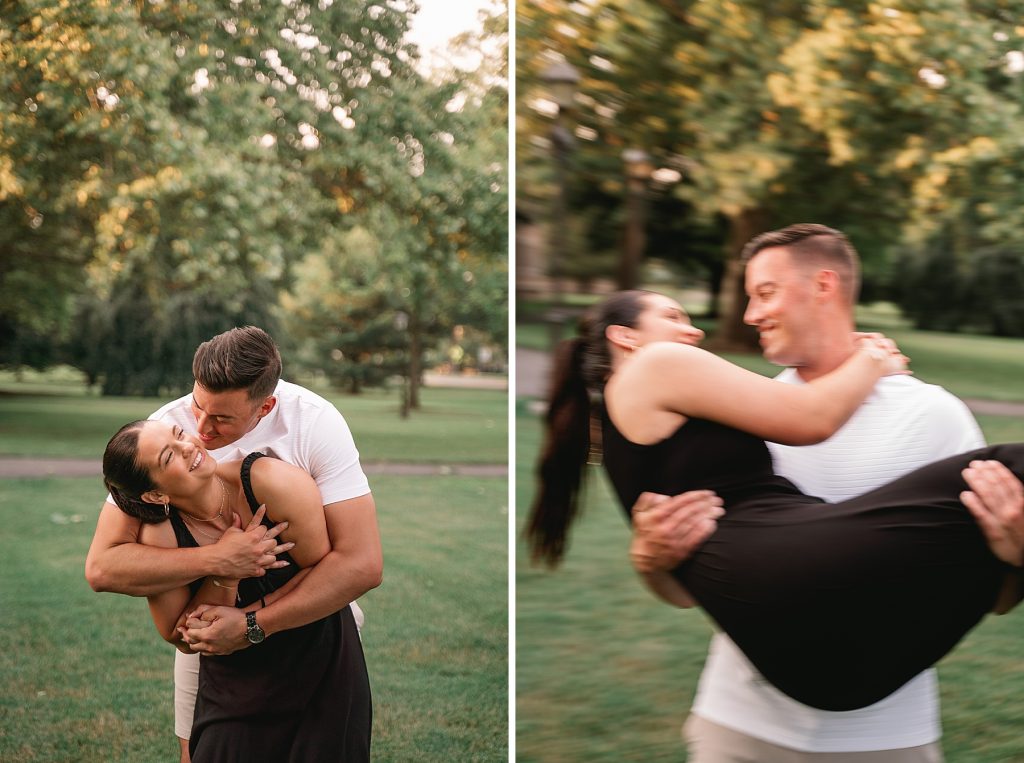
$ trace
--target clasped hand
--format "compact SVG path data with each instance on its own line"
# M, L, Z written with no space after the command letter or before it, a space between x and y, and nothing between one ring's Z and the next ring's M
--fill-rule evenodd
M635 569L642 574L672 569L686 559L713 534L717 527L717 519L723 515L722 500L713 491L697 490L670 497L652 493L642 493L632 508L633 536L630 548L630 558Z
M208 655L227 655L251 645L246 637L246 618L243 610L228 606L215 606L203 604L198 606L193 612L187 614L184 625L178 629L182 639L192 652Z
M873 358L885 363L886 375L908 375L912 374L908 367L910 359L902 353L894 341L883 334L875 332L853 332L854 340L858 349L866 352Z
M235 513L232 525L215 545L223 551L220 579L226 578L235 581L245 578L263 576L267 569L277 569L288 565L289 561L277 559L277 555L295 547L293 542L279 543L278 537L288 526L288 522L279 523L270 528L263 525L262 520L266 512L266 506L260 506L245 529L241 530L239 517ZM245 612L232 606L218 606L203 603L184 616L184 623L177 628L182 640L192 652L214 655L226 655L250 646L246 636Z

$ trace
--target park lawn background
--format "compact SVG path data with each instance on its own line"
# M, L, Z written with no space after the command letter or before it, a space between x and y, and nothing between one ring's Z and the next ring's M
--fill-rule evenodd
M0 761L165 761L178 759L172 721L173 649L156 634L143 599L93 592L83 578L84 559L105 493L99 478L0 479L0 516L5 552L0 558L0 707ZM374 700L373 759L383 761L505 761L508 754L508 496L506 479L447 476L416 477L371 475L385 555L384 584L359 600L367 615L363 637ZM388 460L432 462L506 462L506 394L483 390L429 390L424 392L424 411L401 423L391 396L369 396L350 406L348 397L339 400L366 460L375 460L372 443L387 443ZM8 387L0 402L6 452L22 455L80 455L98 458L109 435L122 423L155 410L160 400L91 398L65 389L63 395L13 395ZM73 446L61 451L47 439L74 430ZM7 433L12 412L22 436ZM416 432L403 440L397 422ZM46 435L32 433L33 420Z

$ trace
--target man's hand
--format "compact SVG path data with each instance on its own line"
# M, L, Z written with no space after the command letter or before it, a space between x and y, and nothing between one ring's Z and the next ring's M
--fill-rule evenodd
M630 558L635 569L641 573L671 570L687 558L717 530L717 519L724 514L721 498L709 490L684 492L672 497L644 492L637 500L632 509L633 528L634 532L630 548Z
M227 655L251 645L246 636L246 619L244 611L233 607L201 605L187 616L184 627L179 630L183 640L194 653L216 655Z
M294 542L278 544L276 537L289 526L287 522L279 523L269 530L260 523L266 511L265 506L260 506L247 527L242 531L240 518L234 513L232 524L213 547L220 555L216 562L218 577L237 579L263 576L266 569L273 569L287 566L289 562L277 559L277 555L294 547Z
M975 518L994 555L1001 560L1017 567L1024 565L1024 486L1008 468L998 461L972 461L962 474L970 489L961 493L960 498Z

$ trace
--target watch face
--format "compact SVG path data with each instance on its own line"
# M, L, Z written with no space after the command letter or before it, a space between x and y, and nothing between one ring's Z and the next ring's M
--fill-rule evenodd
M253 644L261 643L265 638L265 633L256 621L254 612L248 612L246 615L247 626L246 635L247 640Z

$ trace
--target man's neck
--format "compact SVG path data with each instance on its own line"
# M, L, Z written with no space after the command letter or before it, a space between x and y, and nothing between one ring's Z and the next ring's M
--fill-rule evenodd
M851 331L839 331L821 337L813 356L795 369L801 380L808 382L812 381L834 371L853 355L856 350Z

